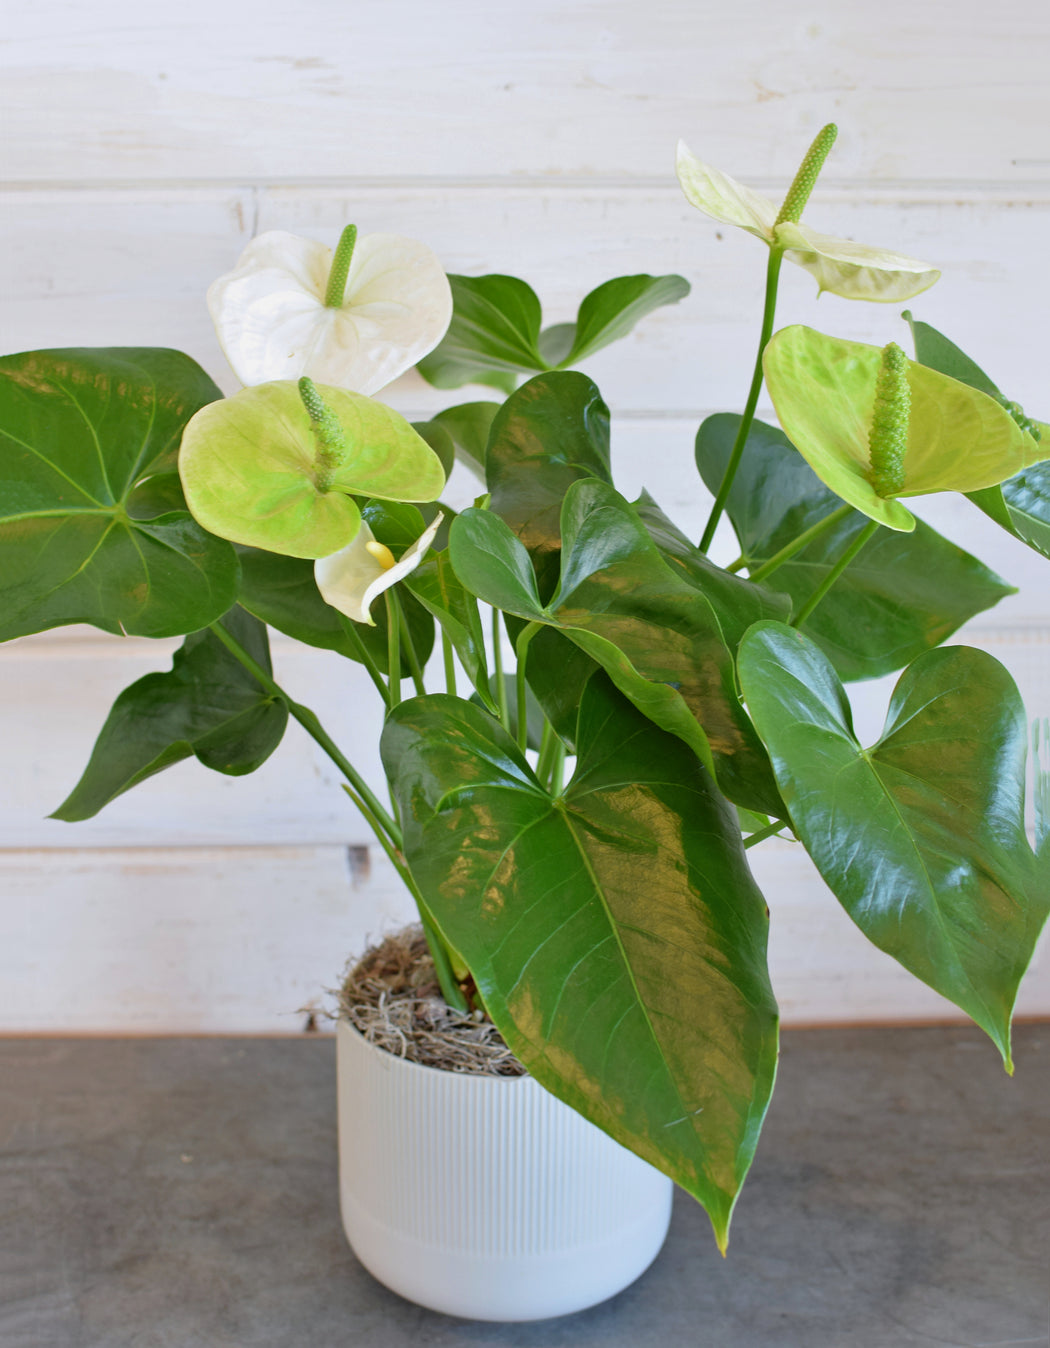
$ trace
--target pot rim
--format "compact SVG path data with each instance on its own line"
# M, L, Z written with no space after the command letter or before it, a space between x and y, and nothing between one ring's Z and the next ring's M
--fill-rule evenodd
M439 1076L445 1079L461 1079L472 1082L491 1083L493 1088L506 1088L530 1081L536 1087L540 1085L528 1070L523 1074L513 1076L484 1073L458 1072L415 1062L405 1056L392 1052L368 1039L342 1012L336 1019L336 1036L344 1029L350 1033L366 1048L403 1068Z

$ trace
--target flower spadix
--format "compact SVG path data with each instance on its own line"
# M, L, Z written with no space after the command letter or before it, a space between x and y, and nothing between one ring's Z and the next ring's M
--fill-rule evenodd
M356 622L374 625L370 615L370 606L377 596L406 576L418 566L431 546L443 519L440 512L418 539L396 560L388 547L377 541L367 523L363 521L357 534L345 548L315 562L315 581L324 600Z
M894 343L885 349L830 337L802 325L778 331L767 345L763 360L766 383L782 428L825 484L850 505L890 528L911 532L916 518L897 498L943 491L971 492L1003 481L1050 454L1050 445L1038 441L993 397L909 359Z
M348 225L335 252L324 244L281 231L266 232L253 240L243 252L234 270L215 281L208 291L208 305L222 348L239 379L248 386L307 375L317 381L366 394L374 393L406 371L438 344L451 321L452 301L449 283L437 256L422 243L395 235L361 235Z
M287 555L311 559L326 556L346 546L357 534L362 518L353 494L409 503L435 500L446 478L438 457L407 421L391 408L359 394L303 380L303 386L283 381L259 385L204 407L186 425L178 466L189 509L201 525L223 538Z
M826 127L816 139L782 207L695 157L682 140L677 146L676 172L687 200L714 220L742 228L771 245L783 249L785 258L813 274L820 289L850 299L895 302L920 294L934 284L941 274L929 264L889 251L822 234L800 223L800 215L834 136L834 127Z

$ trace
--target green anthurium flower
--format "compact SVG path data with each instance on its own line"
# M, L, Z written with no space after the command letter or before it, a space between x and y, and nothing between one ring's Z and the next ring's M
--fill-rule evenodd
M363 522L353 540L340 551L316 561L314 570L317 587L325 601L356 622L374 625L370 615L371 604L379 595L414 570L421 562L432 544L444 517L439 513L422 535L396 560L388 547L377 541L367 523Z
M782 428L823 482L850 505L890 528L911 532L916 519L897 498L946 491L968 492L997 484L1050 455L1050 443L1040 443L991 396L907 358L894 343L884 350L865 344L829 337L805 326L792 326L777 332L766 347L763 362L765 379Z
M682 141L677 148L676 171L683 190L690 203L717 221L742 228L772 246L782 247L786 258L813 274L821 290L852 299L895 302L916 296L934 284L941 274L929 264L889 251L822 234L792 220L782 220L783 211L777 204L696 158Z
M239 379L248 386L307 376L324 383L366 394L376 393L430 352L443 337L452 316L451 288L439 260L423 243L393 235L361 235L348 225L335 252L323 244L282 231L266 232L250 242L233 271L216 280L208 290L208 304L222 348Z
M302 389L290 380L263 384L202 408L187 424L180 449L179 469L189 510L201 525L223 538L285 555L313 559L327 556L346 546L357 533L362 519L353 495L408 502L433 501L444 487L445 475L437 456L406 420L390 408L354 392L322 385L318 390L305 378Z

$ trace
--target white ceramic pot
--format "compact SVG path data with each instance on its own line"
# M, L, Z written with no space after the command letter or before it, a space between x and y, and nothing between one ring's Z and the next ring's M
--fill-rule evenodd
M377 1279L402 1296L431 1309L473 1319L507 1321L541 1319L584 1309L615 1294L636 1279L656 1257L668 1230L673 1186L671 1181L554 1098L529 1077L507 1078L458 1075L412 1064L372 1046L345 1021L337 1025L341 1212L346 1233L356 1256Z

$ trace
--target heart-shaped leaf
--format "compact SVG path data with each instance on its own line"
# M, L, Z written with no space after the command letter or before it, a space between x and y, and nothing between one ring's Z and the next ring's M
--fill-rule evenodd
M863 750L853 734L848 698L825 656L803 634L781 624L762 623L746 635L739 654L740 678L753 719L769 750L794 829L833 892L869 940L971 1016L993 1038L1010 1071L1010 1022L1018 986L1050 907L1050 870L1034 856L1024 831L1025 765L1028 729L1021 700L1007 671L987 653L962 646L925 652L902 675L893 694L883 735L874 748Z
M323 558L345 547L358 532L360 513L354 494L402 502L431 501L439 495L446 480L439 458L403 417L385 405L364 396L327 385L316 390L338 423L345 444L341 460L332 468L330 485L324 485L318 460L319 441L296 384L286 381L256 385L201 410L186 427L178 465L193 516L211 531L239 543L306 558Z
M875 678L900 668L925 650L942 643L965 622L1015 591L976 559L919 520L913 533L879 530L840 577L802 627L832 660L841 679ZM752 573L804 532L832 514L842 504L777 428L754 421L741 463L727 501L727 510ZM852 511L771 573L763 586L784 592L799 610L868 521L860 512ZM703 421L696 438L696 461L705 482L714 493L721 483L740 422L737 415L716 415Z
M191 634L175 654L170 672L148 674L120 693L98 737L86 769L73 792L52 816L69 822L89 818L122 793L160 771L191 756L215 771L235 776L253 772L268 758L282 738L287 720L287 705L266 691L211 630ZM237 607L220 620L224 628L268 674L271 666L265 626Z
M775 814L780 802L765 755L737 695L733 662L710 604L692 584L678 576L662 558L631 505L603 482L585 480L574 483L566 494L561 518L562 564L558 591L546 607L541 604L525 547L504 522L490 512L466 510L450 530L450 553L456 573L467 587L486 602L526 620L554 625L606 670L621 691L656 724L685 740L718 779L729 798L750 808Z
M206 532L191 518L173 475L180 437L190 417L222 394L200 367L179 352L149 348L105 348L30 352L0 359L0 640L80 621L108 631L164 638L196 630L217 619L235 601L238 575L237 556L228 543Z
M409 864L440 926L468 964L487 1008L512 1048L541 1084L682 1185L705 1205L723 1249L733 1204L751 1161L773 1082L776 1058L776 1012L765 964L768 912L746 866L734 814L685 745L657 730L599 678L589 685L581 707L577 772L563 797L548 796L501 725L476 706L439 695L405 702L390 715L382 740L383 760L400 805Z
M1044 456L1038 445L992 397L916 362L906 362L911 405L903 461L903 485L891 498L880 495L873 484L869 440L882 352L876 347L829 337L805 326L795 326L778 331L766 347L763 362L767 385L782 428L820 478L844 501L890 528L907 531L914 527L914 516L895 498L945 491L970 492L999 483Z

